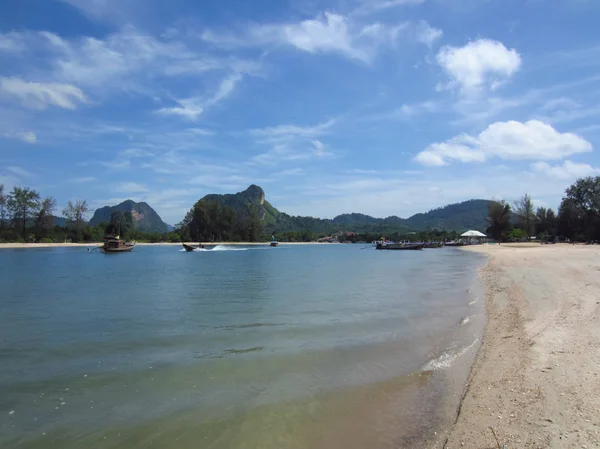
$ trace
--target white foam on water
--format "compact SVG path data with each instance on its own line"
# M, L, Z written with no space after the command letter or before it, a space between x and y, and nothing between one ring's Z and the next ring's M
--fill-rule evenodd
M461 320L460 325L461 326L465 325L466 324L470 321L470 317L468 316L466 317L465 317Z
M468 303L469 306L473 305L478 302L479 298L478 297Z
M466 353L469 350L480 340L477 337L471 344L457 351L446 351L439 356L433 359L428 362L423 366L422 371L437 371L445 369L451 367L455 360Z

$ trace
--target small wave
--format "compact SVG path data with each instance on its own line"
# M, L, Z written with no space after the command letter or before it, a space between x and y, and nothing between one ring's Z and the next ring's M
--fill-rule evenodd
M479 339L477 337L471 344L457 351L446 351L439 356L431 360L424 365L422 369L424 371L437 371L449 368L457 358L463 355L477 343Z
M473 305L478 302L479 298L478 297L468 303L469 306Z
M462 326L466 324L470 321L470 317L467 316L467 317L462 318L461 323L460 321L460 326Z

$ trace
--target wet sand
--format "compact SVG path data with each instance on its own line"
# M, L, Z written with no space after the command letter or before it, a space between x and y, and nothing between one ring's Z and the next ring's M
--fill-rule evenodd
M442 448L502 448L505 443L508 448L590 448L600 446L600 246L539 245L484 245L467 249L489 255L489 261L480 273L486 292L488 319L484 341L473 368L467 390L456 420Z

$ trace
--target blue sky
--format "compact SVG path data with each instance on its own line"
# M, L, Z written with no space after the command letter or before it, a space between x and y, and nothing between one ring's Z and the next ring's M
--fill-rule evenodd
M93 209L129 198L150 203L168 223L177 223L196 200L208 193L236 192L253 183L263 186L271 203L287 213L329 217L345 212L405 216L469 198L504 198L511 201L528 191L539 205L557 207L564 189L578 177L600 174L600 158L595 150L600 144L600 34L597 27L600 3L592 0L341 0L326 1L108 0L5 0L0 3L0 184L30 186L64 204L71 199L87 199Z

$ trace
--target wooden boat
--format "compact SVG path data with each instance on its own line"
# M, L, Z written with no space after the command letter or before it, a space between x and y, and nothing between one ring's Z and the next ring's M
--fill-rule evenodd
M188 245L182 242L183 247L187 253L195 250L198 249L204 249L204 245L201 244L197 245Z
M376 250L422 250L425 245L422 243L400 243L386 244L377 242Z
M444 246L444 243L442 242L426 242L428 243L424 243L424 248L440 248Z
M277 241L273 236L272 239L270 243L270 247L276 247L278 246L278 242Z
M128 252L132 251L135 246L135 243L126 242L118 237L104 237L104 245L99 248L106 253L113 253Z

